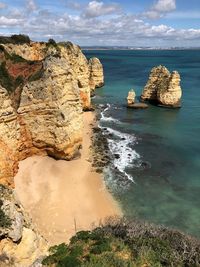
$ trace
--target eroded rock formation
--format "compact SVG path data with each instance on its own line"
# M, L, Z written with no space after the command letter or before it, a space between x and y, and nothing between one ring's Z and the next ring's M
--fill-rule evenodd
M135 99L136 95L134 90L130 90L128 93L127 101L127 105L129 106L135 103Z
M27 266L32 266L33 263L46 255L47 256L48 244L35 230L28 217L20 205L15 198L11 190L4 187L0 184L0 210L1 214L0 231L0 244L1 266L14 266L18 267Z
M101 87L105 84L104 83L103 66L98 58L94 57L89 60L90 79L90 86L93 91L97 88Z
M95 88L103 85L103 70L100 61L96 59L88 61L81 51L80 47L69 42L57 45L55 42L41 43L25 42L14 44L15 38L6 38L7 42L0 43L0 214L1 218L0 223L0 265L5 266L27 267L32 266L40 266L41 259L47 252L48 247L46 242L34 229L28 218L19 203L15 199L11 189L6 189L1 183L12 189L14 175L17 173L19 161L33 155L49 155L57 159L62 159L69 160L79 155L79 149L82 144L82 137L83 121L82 114L84 109L89 109L91 105L91 93ZM5 41L2 36L1 40Z
M100 78L94 82L95 66L93 69L93 60L89 62L81 51L80 47L69 42L58 45L46 43L35 43L18 45L10 44L5 44L0 46L0 150L0 183L8 185L13 185L13 178L17 171L19 161L35 154L46 154L58 159L62 159L69 160L78 155L80 147L82 143L82 110L91 106L90 99L91 90L100 85Z
M155 103L163 106L175 108L181 106L181 101L182 91L180 85L180 76L178 72L174 70L171 74L166 67L162 66L159 66L152 69L150 74L149 79L145 87L141 96L141 100L147 101L151 101Z
M127 108L134 109L144 109L148 108L148 105L145 103L136 103L135 101L136 95L134 90L130 90L128 93L127 102Z

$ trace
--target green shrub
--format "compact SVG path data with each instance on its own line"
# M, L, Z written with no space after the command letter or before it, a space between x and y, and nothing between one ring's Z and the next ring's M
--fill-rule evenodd
M11 76L9 74L6 68L6 63L4 62L0 64L0 84L5 88L9 91L7 92L12 92L13 90L13 80Z
M91 250L91 253L98 254L100 254L107 251L112 251L111 245L110 244L110 240L105 238L102 238L102 240L99 240L96 242L95 243Z
M49 265L57 263L61 260L65 258L67 254L68 250L68 246L64 243L61 244L57 246L54 246L49 249L50 255L48 257L43 260L42 264L45 265Z
M87 266L96 267L100 266L111 267L131 267L131 265L128 265L129 261L125 260L117 255L115 255L115 250L118 246L118 252L119 250L119 243L124 242L110 236L106 236L98 229L97 229L93 231L82 231L77 233L71 240L69 245L66 250L66 245L61 247L57 246L50 249L50 253L51 255L42 262L47 265L55 264L56 267L65 266L75 267L82 266L80 267ZM127 252L128 247L123 244L120 249L124 252ZM59 252L61 249L61 253Z
M153 225L136 221L130 222L122 219L117 221L108 222L104 227L96 229L92 231L82 231L76 234L71 240L67 250L59 255L58 248L51 251L52 255L48 256L55 260L50 263L55 265L57 267L63 266L90 267L139 267L143 266L160 267L200 267L200 242L177 231L168 229L162 226L158 227Z
M48 45L57 46L57 44L55 40L53 39L49 39L48 41Z
M17 34L13 35L10 37L4 36L0 36L0 43L3 44L10 44L8 43L17 44L23 44L25 43L30 44L30 38L26 35L21 34L17 35L15 35Z
M27 60L20 56L14 53L12 54L11 54L9 59L13 61L13 63L27 62Z
M11 219L6 215L2 209L3 202L4 201L0 200L0 227L5 228L7 228L11 226Z
M72 256L68 256L59 261L57 265L55 266L60 267L81 267L81 261L78 259Z
M80 240L84 241L88 241L86 240L90 239L91 233L90 231L79 231L81 232L77 232L76 235L71 238L70 241L71 244L75 243Z
M167 263L173 261L174 255L175 257L174 252L170 246L169 242L161 239L160 238L148 237L145 237L141 238L133 238L130 245L131 245L133 253L138 257L140 255L141 251L150 251L154 252L155 251L157 253L153 253L156 261L157 261L164 264L165 263Z
M75 246L70 248L70 253L69 254L74 257L79 257L83 255L83 247L79 245L77 245Z
M83 267L136 267L133 262L132 260L125 260L118 257L113 253L105 253L100 256L98 254L98 257L93 255L92 255L88 261L83 263L82 266ZM154 265L153 267L155 267Z
M0 46L0 52L4 52L5 50L3 46L1 44Z
M60 42L57 44L66 48L72 48L73 47L73 43L69 41L65 42Z
M16 44L23 44L25 43L30 44L30 40L29 36L23 34L19 34L17 35L15 34L11 36L12 41Z
M12 43L13 42L10 37L2 36L0 36L0 43L3 44Z
M4 62L0 64L0 83L6 90L7 88L8 93L12 93L17 87L24 83L24 80L22 76L18 76L15 80L8 72L6 66L6 62Z

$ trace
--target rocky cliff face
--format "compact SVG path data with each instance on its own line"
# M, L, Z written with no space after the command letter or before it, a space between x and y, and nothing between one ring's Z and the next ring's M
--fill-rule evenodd
M102 87L104 84L104 82L103 67L99 59L94 57L89 60L89 64L90 78L90 84L91 90L93 90L94 92L95 88L97 88Z
M69 160L78 155L82 140L82 109L90 107L90 94L94 87L99 86L99 82L91 82L92 73L93 63L89 63L79 47L70 43L66 43L61 45L44 43L21 44L23 45L5 44L0 46L0 153L0 183L8 185L13 185L13 177L17 171L19 161L35 154L46 154L58 159L64 159Z
M22 267L32 266L35 261L40 262L40 258L41 258L47 255L48 245L46 241L34 230L33 226L26 215L24 211L13 195L12 190L6 188L0 185L0 224L0 253L1 257L0 262L1 266L11 266Z
M180 107L181 105L181 101L182 91L180 85L180 76L178 72L174 70L171 74L166 67L162 66L159 66L152 69L150 74L149 79L145 87L141 96L141 99L151 101L160 105L161 105L174 108L176 107Z
M82 52L79 46L71 43L71 42L62 43L58 45L50 43L36 43L32 42L29 44L18 45L10 44L4 44L4 47L9 54L16 54L27 60L33 61L44 60L47 56L54 55L58 55L65 59L73 72L79 88L82 105L84 109L90 108L91 102L91 94L95 89L104 86L104 79L103 66L98 58L92 58L88 61Z

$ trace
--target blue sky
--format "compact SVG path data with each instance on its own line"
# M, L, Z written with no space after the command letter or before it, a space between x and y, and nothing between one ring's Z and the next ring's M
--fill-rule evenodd
M46 40L50 38L54 38L58 41L69 40L81 45L117 45L165 47L174 46L200 46L200 0L115 0L111 1L107 0L59 0L55 1L47 0L8 0L0 1L0 35L9 35L15 33L19 33L28 34L34 40Z

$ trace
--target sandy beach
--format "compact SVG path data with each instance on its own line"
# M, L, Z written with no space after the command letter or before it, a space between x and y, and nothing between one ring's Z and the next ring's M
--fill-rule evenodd
M38 230L51 244L57 244L63 242L67 242L72 235L77 231L90 229L95 226L97 226L109 216L121 215L120 209L116 202L106 188L102 176L92 170L91 163L89 162L92 130L91 124L94 122L94 115L91 111L84 114L84 126L83 147L81 151L81 158L71 161L55 160L49 157L34 156L25 160L20 163L18 173L15 178L15 189L16 195L19 200L32 219Z

